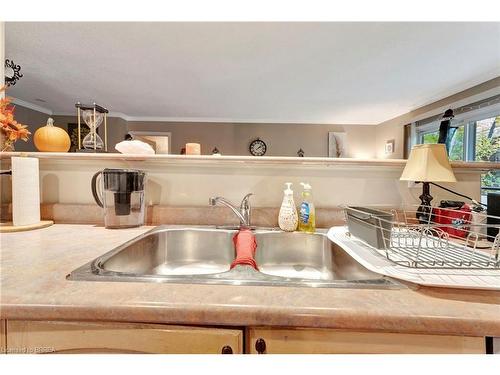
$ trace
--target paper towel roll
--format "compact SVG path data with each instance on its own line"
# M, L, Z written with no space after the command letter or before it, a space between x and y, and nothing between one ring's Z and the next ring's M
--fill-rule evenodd
M12 173L12 200L13 226L28 225L35 224L40 222L40 200L39 177L39 160L36 158L22 157L11 157Z

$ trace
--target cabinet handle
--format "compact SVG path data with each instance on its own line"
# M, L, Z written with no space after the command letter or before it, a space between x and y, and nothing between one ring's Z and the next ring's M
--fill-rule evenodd
M260 338L258 339L257 339L255 344L255 348L258 354L265 354L266 350L266 343L264 339Z
M221 353L224 354L233 354L233 350L232 350L231 346L224 346L222 349Z

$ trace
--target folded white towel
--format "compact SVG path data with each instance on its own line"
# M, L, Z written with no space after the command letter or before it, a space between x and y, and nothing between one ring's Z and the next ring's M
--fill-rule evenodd
M117 143L114 148L121 153L126 154L155 154L154 149L148 144L144 142L137 140L128 140Z

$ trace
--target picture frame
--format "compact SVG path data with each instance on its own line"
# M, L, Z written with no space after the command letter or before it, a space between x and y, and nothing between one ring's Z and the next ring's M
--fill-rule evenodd
M393 139L386 141L385 148L385 154L392 154L394 153L395 141L396 140Z
M347 157L347 141L346 132L328 132L328 157L337 158L342 158Z
M78 148L78 124L76 123L68 123L67 126L67 131L70 138L71 143L70 148L68 152L77 152ZM85 125L81 126L81 140L83 141L84 137L89 133L90 129Z

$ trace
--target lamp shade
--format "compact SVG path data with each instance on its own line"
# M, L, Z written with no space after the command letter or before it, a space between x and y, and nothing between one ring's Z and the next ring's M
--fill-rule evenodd
M448 158L445 144L421 144L419 145L415 145L412 149L410 155L400 179L401 180L421 182L457 182Z

